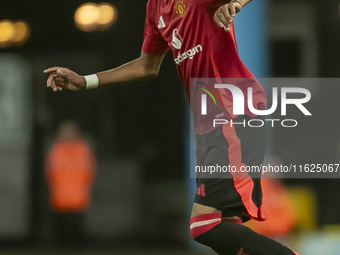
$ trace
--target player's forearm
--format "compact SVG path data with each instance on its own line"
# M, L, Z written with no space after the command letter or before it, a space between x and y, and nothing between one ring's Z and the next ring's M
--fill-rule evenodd
M253 0L237 0L241 5L242 7L246 5L252 1Z
M139 80L143 80L156 77L159 71L164 55L152 55L142 52L139 58L123 65L117 68L91 75L82 76L65 67L56 66L48 68L43 71L45 74L49 74L47 81L47 87L51 87L54 92L61 91L64 89L75 91L86 89L92 89L102 85L136 81Z
M150 79L155 78L158 74L160 66L164 56L151 56L144 53L138 58L134 60L119 67L110 70L97 73L98 78L100 86L108 84L115 84L120 83L137 81Z
M145 80L157 76L157 73L156 73L151 70L146 69L144 66L140 65L139 61L141 60L137 59L118 67L110 70L97 73L98 78L100 87L102 85L129 82L141 80Z

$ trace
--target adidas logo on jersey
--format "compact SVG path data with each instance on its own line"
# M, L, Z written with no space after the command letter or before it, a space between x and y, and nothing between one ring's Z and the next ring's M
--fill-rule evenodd
M164 20L162 16L160 16L158 26L159 30L161 28L165 28L166 26Z

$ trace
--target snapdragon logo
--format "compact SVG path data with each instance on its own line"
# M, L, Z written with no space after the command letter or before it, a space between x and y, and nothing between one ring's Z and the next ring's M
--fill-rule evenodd
M255 108L253 104L253 88L249 87L247 90L247 99L240 88L234 85L228 84L215 84L214 89L228 89L231 93L232 97L233 115L245 115L245 98L247 101L247 107L252 114L259 116L267 116L273 114L277 110L279 103L279 97L278 88L274 87L272 90L272 104L269 109L261 110ZM304 104L310 101L311 97L310 91L304 88L292 87L282 87L280 93L281 112L280 113L281 116L287 116L287 105L294 105L306 116L313 116L307 109ZM213 127L229 123L232 125L240 125L252 127L261 127L268 123L273 127L279 122L283 127L295 127L298 125L298 121L294 119L252 119L247 122L245 120L242 122L234 122L233 120L221 119L213 119ZM207 94L201 94L201 115L207 115L208 110L207 109ZM288 94L299 94L300 98L289 98ZM212 97L211 92L209 97Z
M182 53L179 52L177 57L174 60L177 65L178 65L188 58L191 59L198 53L202 51L203 51L203 49L201 45L199 44L194 47ZM181 36L178 31L178 29L174 29L172 35L172 40L171 44L175 49L180 50L182 46L183 42L183 38Z

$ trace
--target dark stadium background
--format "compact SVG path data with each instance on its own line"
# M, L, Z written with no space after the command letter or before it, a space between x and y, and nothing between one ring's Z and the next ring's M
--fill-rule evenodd
M180 249L188 247L187 212L186 162L187 104L184 88L177 76L170 51L163 63L159 76L156 80L114 88L109 88L77 93L70 92L54 93L45 86L47 76L41 72L46 68L54 65L65 66L83 75L112 68L138 57L142 43L146 0L124 1L108 1L116 6L119 14L117 23L106 32L83 33L75 27L73 19L74 10L85 1L15 0L1 0L0 5L0 19L24 19L31 25L31 35L25 46L0 49L0 54L19 54L29 63L33 75L28 83L32 100L32 122L31 143L29 151L29 194L26 194L29 201L29 228L26 234L18 237L0 235L0 243L7 249L20 247L49 248L52 238L53 224L48 203L48 192L44 174L44 158L60 122L68 118L77 121L96 153L99 166L94 191L94 208L97 204L104 221L112 219L113 225L100 229L105 223L95 223L95 209L90 209L88 218L90 239L89 244L90 249L122 249L137 247L136 250L173 248ZM311 0L288 1L284 2L300 2L315 8L317 51L317 70L312 77L339 77L340 55L340 30L339 2L334 0L321 1ZM280 146L282 137L274 137L273 150L287 162L295 162L301 157L307 162L316 158L322 160L339 160L340 156L336 148L339 136L339 114L337 108L332 108L332 103L338 101L340 89L333 93L326 104L333 109L325 118L334 117L336 125L325 127L326 137L308 130L312 144L309 151L302 155L296 150ZM318 201L317 214L317 225L330 224L340 224L339 180L287 180L286 184L310 187L315 193ZM302 46L294 40L278 41L270 40L270 77L299 77ZM118 230L114 225L121 212L135 211L131 214L134 220L127 219L126 224L118 224ZM313 148L326 145L322 155L313 155ZM122 177L126 170L131 178ZM270 6L281 1L271 0Z

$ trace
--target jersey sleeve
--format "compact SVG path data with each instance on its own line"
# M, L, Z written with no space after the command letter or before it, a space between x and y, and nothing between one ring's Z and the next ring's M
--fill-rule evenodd
M155 6L151 6L153 1L148 1L146 13L146 16L144 32L144 39L142 47L142 51L148 54L155 55L161 55L166 53L169 48L167 43L162 36L159 31L155 22L155 18L154 11Z

